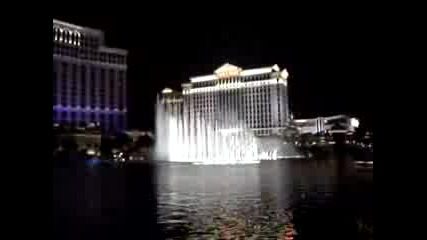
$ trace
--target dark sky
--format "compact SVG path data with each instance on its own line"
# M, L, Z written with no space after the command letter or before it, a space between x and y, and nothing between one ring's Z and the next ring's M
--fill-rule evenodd
M226 62L245 68L270 66L276 64L281 68L286 67L290 75L289 80L290 107L296 118L323 116L341 113L350 114L360 118L362 125L373 128L373 117L371 110L373 80L366 70L369 58L366 48L369 44L369 38L357 24L312 23L302 26L298 22L283 24L261 24L257 26L252 24L241 25L228 23L195 24L194 21L177 20L154 24L146 19L99 16L88 17L76 16L53 16L57 19L80 25L104 30L107 46L127 49L129 53L128 60L128 96L129 124L130 128L153 129L154 123L154 105L156 94L165 87L169 87L180 90L180 84L189 80L190 76L211 74L214 70Z

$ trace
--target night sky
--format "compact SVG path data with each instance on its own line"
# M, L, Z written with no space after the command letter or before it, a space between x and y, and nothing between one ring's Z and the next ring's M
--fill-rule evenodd
M244 68L264 67L278 64L280 68L287 68L290 75L288 80L291 110L296 118L304 118L344 113L361 118L361 127L373 128L373 116L371 112L373 79L368 73L366 63L370 59L366 49L369 38L356 24L346 24L342 28L338 24L314 23L301 25L297 22L282 24L264 23L257 26L248 23L244 25L225 23L196 24L192 21L179 20L151 23L146 19L99 16L88 17L76 16L54 16L55 19L93 28L104 30L107 46L127 49L129 53L128 60L128 93L129 127L143 130L154 129L154 106L156 94L166 87L180 90L180 84L189 81L189 76L205 75L209 74L226 62Z

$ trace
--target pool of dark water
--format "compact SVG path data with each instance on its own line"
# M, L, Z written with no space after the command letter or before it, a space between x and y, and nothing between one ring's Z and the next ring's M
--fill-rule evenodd
M286 226L293 225L294 239L371 239L373 229L373 171L370 165L365 166L357 165L356 160L350 157L336 158L331 155L323 158L295 159L276 161L264 161L257 165L242 165L214 166L179 164L164 164L156 166L157 186L158 221L168 239L239 239L280 239Z
M293 159L277 161L265 161L255 165L241 165L215 166L150 162L128 162L117 164L106 162L88 164L79 154L63 154L54 158L53 179L53 197L54 239L262 239L283 239L284 229L293 230L294 239L373 239L373 171L372 164L360 164L360 160L350 156L337 157L333 154L307 159Z

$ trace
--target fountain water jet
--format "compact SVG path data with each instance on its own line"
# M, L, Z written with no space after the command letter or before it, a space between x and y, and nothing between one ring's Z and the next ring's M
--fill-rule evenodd
M244 122L238 119L236 113L228 112L224 121L220 121L202 116L202 114L197 113L193 120L185 119L182 113L182 105L177 102L170 102L166 104L159 97L156 106L156 133L157 137L156 146L156 154L159 159L166 160L172 162L190 162L196 164L244 164L259 163L258 148L257 140L251 130L245 126Z

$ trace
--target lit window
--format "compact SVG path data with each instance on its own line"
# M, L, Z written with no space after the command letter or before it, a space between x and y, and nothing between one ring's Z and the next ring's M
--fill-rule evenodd
M68 37L69 39L68 32L66 31L64 31L64 42L67 43L68 43Z

